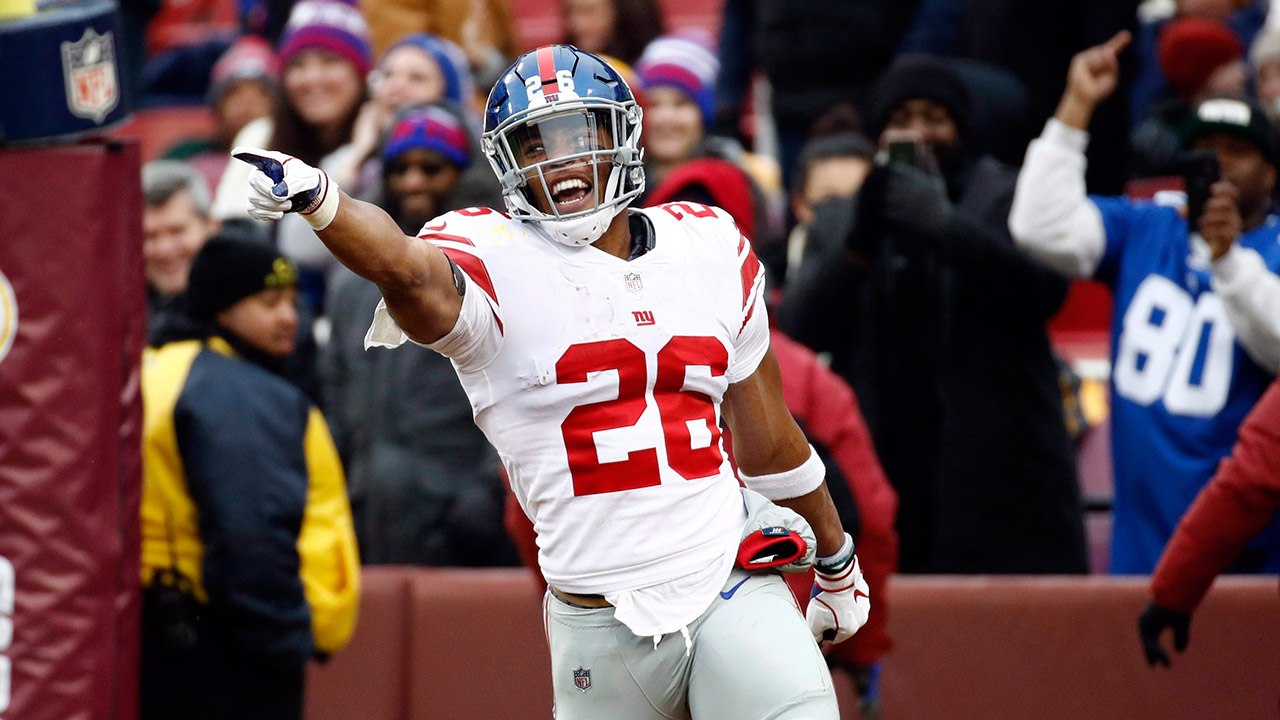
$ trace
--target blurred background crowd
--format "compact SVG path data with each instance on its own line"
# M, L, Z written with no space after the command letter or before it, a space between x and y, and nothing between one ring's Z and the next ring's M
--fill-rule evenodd
M273 245L299 267L298 340L282 372L324 410L345 469L361 563L510 566L533 558L532 532L505 490L499 458L470 420L471 409L447 360L424 349L363 350L379 290L336 263L306 224L293 214L269 226L249 219L243 195L249 166L228 161L235 144L272 148L326 170L348 193L381 204L409 235L446 210L502 205L498 185L478 146L485 92L520 52L548 42L567 42L605 57L623 72L643 107L647 191L639 205L689 201L722 206L752 240L770 276L772 320L790 406L826 460L831 488L873 582L891 573L1151 573L1178 520L1234 443L1237 428L1280 365L1280 306L1254 293L1279 281L1273 122L1280 119L1280 11L1265 0L1092 0L1055 4L994 0L364 0L121 0L128 90L139 110L127 131L144 135L145 257L152 330L159 339L171 315L184 313L192 258L215 235ZM1240 227L1223 247L1188 238L1187 197L1196 205L1194 149L1217 151L1219 175L1233 185ZM1132 39L1080 77L1113 81L1104 89L1067 81L1071 57L1126 30ZM1235 561L1235 571L1277 572L1280 550L1274 526ZM1100 244L1080 261L1059 247L1087 234ZM872 663L884 645L866 642L854 664ZM1078 100L1088 111L1080 128L1063 113Z

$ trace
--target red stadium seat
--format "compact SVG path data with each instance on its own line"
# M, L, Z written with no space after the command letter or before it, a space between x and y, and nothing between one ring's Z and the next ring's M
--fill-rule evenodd
M561 8L561 0L521 0L511 4L518 35L527 49L551 43L563 40ZM698 28L718 35L724 0L659 0L667 31L671 31Z
M169 106L145 109L134 112L128 120L110 133L114 138L128 137L137 138L141 145L142 159L143 164L159 157L179 141L191 138L211 138L215 128L213 116L208 107L201 106Z
M1067 299L1059 310L1049 321L1048 328L1054 344L1065 356L1072 358L1081 355L1092 355L1100 348L1102 358L1107 357L1106 351L1109 338L1112 307L1112 296L1110 290L1100 282L1089 280L1075 280L1071 284Z

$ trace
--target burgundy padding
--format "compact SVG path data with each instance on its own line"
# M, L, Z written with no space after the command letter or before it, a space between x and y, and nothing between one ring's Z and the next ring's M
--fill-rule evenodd
M352 718L364 720L400 720L407 715L409 672L409 637L412 623L409 595L414 569L394 566L364 567L361 573L362 591L355 633L347 647L323 664L312 663L308 671L305 715L308 720L346 720Z
M462 718L483 718L487 720L522 720L551 717L552 700L549 652L542 625L542 595L536 590L525 568L483 569L428 568L417 571L413 584L413 609L408 720L440 720Z
M142 205L137 144L93 144L0 152L0 271L11 284L17 307L16 339L0 364L0 554L13 564L16 577L12 645L0 651L11 666L10 701L2 717L29 720L136 717L139 631L139 503L141 478L139 369L146 319L142 274ZM0 327L14 327L11 318L0 317Z

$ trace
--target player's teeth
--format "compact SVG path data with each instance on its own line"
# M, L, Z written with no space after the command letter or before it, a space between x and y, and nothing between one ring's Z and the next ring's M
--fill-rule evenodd
M583 181L574 177L573 179L567 179L555 184L553 188L553 194L558 194L563 191L569 189L576 188L586 190L588 185Z

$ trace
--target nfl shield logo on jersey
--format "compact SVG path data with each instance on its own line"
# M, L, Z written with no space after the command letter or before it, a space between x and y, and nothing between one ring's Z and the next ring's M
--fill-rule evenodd
M584 693L591 688L591 669L579 667L574 669L573 673L575 686Z
M634 294L640 293L643 289L641 277L638 273L628 273L624 275L625 286L627 290Z
M101 123L104 117L114 109L119 102L120 94L114 58L113 32L99 35L91 28L87 28L79 41L61 43L61 50L68 108L72 114L78 117L93 119L95 123Z

